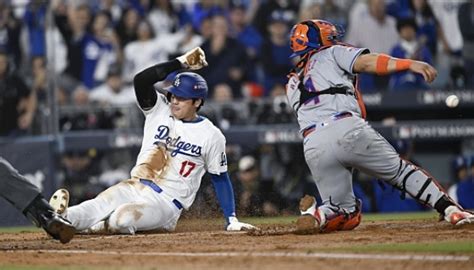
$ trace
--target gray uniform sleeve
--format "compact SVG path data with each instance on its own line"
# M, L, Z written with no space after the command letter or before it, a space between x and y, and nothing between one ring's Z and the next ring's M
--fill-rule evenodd
M346 46L337 45L332 47L333 50L332 50L334 58L339 67L344 70L350 74L354 74L353 71L353 66L356 59L359 55L369 53L369 49L365 48L359 48L347 46Z

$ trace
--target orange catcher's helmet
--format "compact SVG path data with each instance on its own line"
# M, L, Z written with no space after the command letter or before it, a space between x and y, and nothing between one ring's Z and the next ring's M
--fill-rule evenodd
M307 20L294 25L291 31L290 36L290 46L293 52L293 53L290 57L298 56L306 53L311 50L320 48L326 46L330 46L336 44L342 37L344 33L343 28L339 26L323 20Z

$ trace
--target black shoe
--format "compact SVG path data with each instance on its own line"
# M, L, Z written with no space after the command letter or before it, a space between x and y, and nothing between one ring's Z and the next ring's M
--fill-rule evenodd
M41 195L40 195L33 200L33 201L26 209L24 213L36 226L41 227L51 236L62 243L67 243L73 238L75 233L75 229L69 221L57 214Z
M59 215L50 210L49 212L43 215L44 218L41 227L50 235L55 239L59 240L63 244L67 243L73 238L75 233L75 229L70 222Z

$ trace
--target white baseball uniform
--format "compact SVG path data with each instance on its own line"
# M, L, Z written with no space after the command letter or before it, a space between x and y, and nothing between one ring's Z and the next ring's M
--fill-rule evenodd
M126 233L156 229L174 230L182 209L188 209L193 202L200 186L202 177L206 171L212 174L219 174L227 171L227 165L225 153L225 138L221 131L205 118L200 116L197 121L189 122L181 121L173 117L167 100L165 96L158 94L157 102L152 108L144 112L146 118L142 146L136 164L141 164L146 158L149 151L157 144L162 144L166 145L169 157L166 167L162 173L160 179L148 179L155 181L139 180L128 180L111 187L100 194L96 198L68 208L67 217L79 231L89 229L96 231L106 228L110 231ZM133 177L135 167L131 173ZM102 221L108 217L107 222Z

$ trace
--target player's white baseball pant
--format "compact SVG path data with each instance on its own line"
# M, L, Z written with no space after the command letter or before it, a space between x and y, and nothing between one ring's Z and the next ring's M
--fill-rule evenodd
M444 194L437 184L436 180L424 171L406 161L401 159L393 147L363 119L353 116L334 121L329 121L324 125L317 126L315 131L304 138L304 148L306 160L319 191L323 204L322 210L331 210L331 204L339 206L351 212L355 210L355 198L352 186L352 167L385 181L409 194L416 199L433 207Z
M78 205L68 208L67 213L67 217L72 223L78 231L83 231L94 226L96 230L100 227L104 227L104 220L106 220L105 227L111 232L133 234L137 231L144 231L156 229L174 230L182 210L173 203L173 199L163 192L159 193L147 186L135 180L126 180L109 188L101 193L95 198L84 202Z

